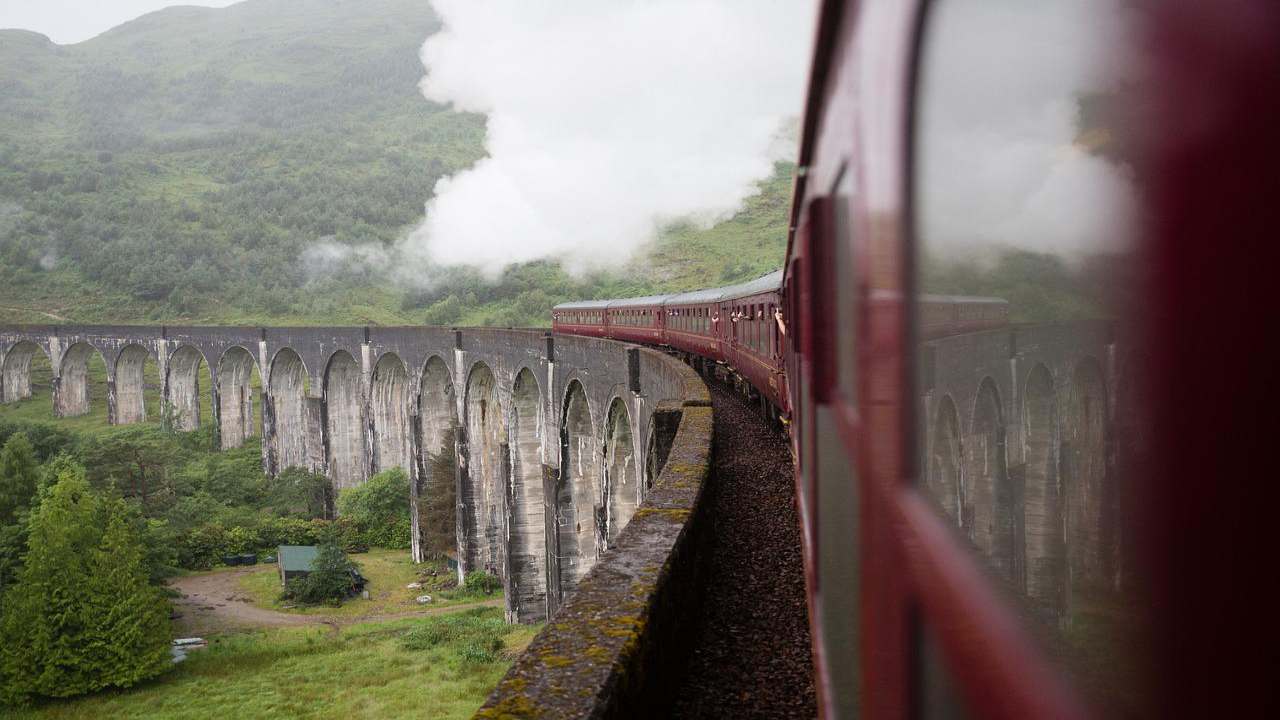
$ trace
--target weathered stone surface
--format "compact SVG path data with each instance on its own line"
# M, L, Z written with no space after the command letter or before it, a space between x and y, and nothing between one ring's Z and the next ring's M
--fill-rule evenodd
M1098 321L1007 328L938 339L924 344L921 365L921 464L925 493L1009 588L1027 597L1044 615L1060 619L1069 615L1073 595L1090 586L1114 586L1119 580L1118 488L1114 487L1114 428L1122 419L1116 389L1129 381L1132 362L1125 362L1110 323Z
M512 667L475 717L486 718L650 717L668 708L676 682L673 676L682 668L690 646L705 561L706 544L713 527L705 513L713 424L708 392L692 370L679 364L665 368L685 392L679 425L666 462L656 482L612 546L578 584L568 600ZM673 362L657 356L654 362Z

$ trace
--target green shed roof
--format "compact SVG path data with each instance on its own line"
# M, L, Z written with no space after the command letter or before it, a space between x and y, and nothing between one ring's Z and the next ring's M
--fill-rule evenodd
M302 571L307 572L312 571L312 566L318 554L318 548L314 546L303 546L281 545L278 549L278 562L282 570L286 572Z

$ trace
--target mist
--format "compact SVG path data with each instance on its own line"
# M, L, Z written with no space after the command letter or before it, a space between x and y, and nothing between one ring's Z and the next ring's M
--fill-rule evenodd
M420 86L426 98L487 115L486 157L470 169L438 181L421 223L397 248L408 260L448 265L473 264L492 277L509 264L544 258L559 258L572 272L624 262L666 222L689 218L704 224L729 216L771 171L777 156L793 157L795 118L801 112L814 20L814 3L791 0L657 0L653 2L566 0L556 2L436 0L433 4L445 27L426 41L420 54L427 73Z
M921 97L918 199L922 234L932 255L969 254L983 247L1004 246L1077 258L1089 253L1123 249L1130 235L1133 191L1129 168L1094 152L1080 142L1078 121L1081 97L1116 91L1119 67L1133 67L1129 59L1117 58L1112 48L1129 45L1118 41L1125 19L1114 0L1083 0L1073 3L1028 3L1011 0L958 0L938 5L929 27Z

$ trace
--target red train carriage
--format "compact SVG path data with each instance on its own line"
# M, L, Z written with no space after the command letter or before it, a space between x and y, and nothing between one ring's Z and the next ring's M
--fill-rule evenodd
M780 320L781 301L779 293L782 272L778 271L752 281L720 289L716 307L717 316L726 320L721 330L725 337L722 346L724 361L766 398L773 406L785 412L787 405L783 360L783 330L786 321Z
M1253 571L1275 545L1265 537L1275 492L1250 463L1270 435L1256 431L1275 391L1263 354L1249 352L1238 368L1223 358L1275 315L1258 291L1272 266L1245 249L1267 246L1280 218L1270 189L1280 148L1280 74L1258 70L1280 67L1280 6L1261 0L1137 2L1022 2L994 0L830 0L822 4L801 148L783 293L791 321L788 372L821 707L825 717L1254 717L1274 714L1275 573ZM1007 316L1007 306L951 306L928 296L939 263L978 285L1013 288L1051 324L946 338ZM1075 277L1068 291L1045 280L1055 272Z
M604 300L563 303L553 308L553 331L593 337L606 337L608 330L608 317L606 312L609 301Z
M726 362L725 345L726 332L723 326L729 321L721 315L717 304L721 294L720 289L707 289L667 296L663 303L666 325L663 339L665 344L673 348L718 362Z
M922 338L926 339L990 329L1007 325L1009 320L1009 304L1007 300L996 298L957 296L923 295L916 304L919 309L919 331Z
M664 326L664 317L662 303L667 296L649 296L645 297L612 300L608 302L606 313L609 324L609 337L630 342L656 344L661 343Z

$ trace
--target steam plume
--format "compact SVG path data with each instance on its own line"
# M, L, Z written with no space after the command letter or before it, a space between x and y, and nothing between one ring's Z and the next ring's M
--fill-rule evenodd
M427 98L488 115L487 156L471 169L439 181L423 222L399 248L410 256L445 264L473 264L493 274L509 263L557 256L576 269L622 261L665 221L690 216L707 219L731 213L771 169L770 146L787 119L800 111L813 21L813 2L790 0L559 0L555 2L434 0L446 28L426 41L421 54L428 73L421 87Z

